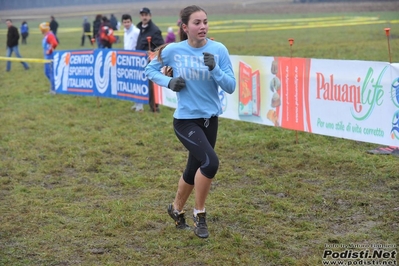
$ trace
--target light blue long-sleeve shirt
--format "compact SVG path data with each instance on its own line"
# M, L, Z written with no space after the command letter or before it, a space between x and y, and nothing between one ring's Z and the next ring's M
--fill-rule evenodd
M161 86L167 87L172 78L163 75L160 71L163 66L169 66L173 68L173 77L181 77L186 81L186 86L177 93L177 107L174 113L174 117L178 119L185 119L208 118L222 114L222 108L219 98L218 87L230 94L235 91L236 81L227 48L221 43L207 39L207 43L203 47L197 48L192 47L185 41L170 44L163 49L161 56L163 64L156 58L149 63L145 69L146 76L151 80ZM216 64L215 68L211 71L205 66L203 56L204 51L214 55Z

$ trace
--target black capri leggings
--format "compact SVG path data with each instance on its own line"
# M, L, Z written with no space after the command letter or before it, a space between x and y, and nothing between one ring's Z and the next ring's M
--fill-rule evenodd
M189 152L186 168L183 174L183 178L185 182L191 185L194 185L194 178L197 170L200 168L201 173L208 178L212 179L215 176L219 166L219 160L214 150L215 145L216 143L218 127L218 117L215 116L208 119L174 119L173 122L175 133L180 142L186 147Z

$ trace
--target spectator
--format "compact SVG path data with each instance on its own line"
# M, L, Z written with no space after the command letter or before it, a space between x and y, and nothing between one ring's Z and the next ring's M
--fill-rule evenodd
M165 43L170 43L175 42L176 38L176 36L174 32L172 27L169 27L167 31L168 32L166 37L165 39Z
M122 15L122 23L124 27L124 49L127 50L136 50L137 40L140 33L140 31L133 23L132 25L132 20L131 15L127 14L123 14L125 15ZM141 112L145 109L143 109L143 104L141 103L135 103L131 108L131 109L136 111Z
M115 42L115 38L113 35L113 30L111 25L110 22L106 16L103 16L102 19L102 23L101 23L99 31L100 41L102 48L107 48L111 49L112 48L112 44ZM110 39L113 38L112 40Z
M29 29L28 25L26 21L23 21L21 25L20 30L22 38L22 42L20 43L24 44L27 44L27 38L29 34Z
M110 17L110 23L113 30L114 31L118 31L119 27L118 29L118 21L114 15L115 14L111 14ZM114 33L115 34L116 42L117 44L119 41L119 36Z
M19 52L18 45L20 35L19 34L18 30L14 25L13 27L12 20L7 18L6 23L8 28L6 46L7 46L6 55L7 57L11 57L12 53L14 52L17 58L22 58ZM6 71L9 72L11 69L11 61L7 61L6 67ZM27 63L21 61L21 63L25 69L26 70L30 69Z
M118 22L115 16L113 15L115 14L111 14L110 17L109 21L113 30L117 30L117 24Z
M153 51L158 47L164 44L164 41L161 30L152 22L150 8L145 7L140 10L141 22L137 23L137 27L140 31L140 34L138 38L136 50ZM154 90L152 81L149 81L149 100L150 110L153 112L159 112L160 110L158 104L155 103ZM147 38L151 38L150 43Z
M44 59L51 60L53 59L53 52L58 45L58 43L56 37L52 31L50 30L50 26L48 22L44 22L39 25L39 28L43 35L42 45L44 57ZM50 93L55 94L53 66L52 62L46 62L44 65L44 72L46 76L50 82Z
M92 38L90 32L91 34L91 26L89 21L88 23L87 17L84 17L84 20L82 25L83 29L83 34L81 40L81 46L84 46L85 41L86 37L88 38L91 44L92 45L93 45Z
M49 26L50 26L50 29L53 33L56 38L58 43L59 43L59 40L57 36L57 32L59 25L57 21L56 21L54 16L49 17L51 18Z
M218 124L218 116L223 113L219 96L219 87L231 95L235 90L236 82L228 50L222 43L207 38L208 26L207 13L200 7L193 5L181 10L180 14L182 23L181 28L180 42L169 44L158 50L157 57L146 66L145 73L150 80L162 86L167 87L176 92L178 101L173 117L173 125L176 136L189 152L186 168L179 180L174 202L168 206L167 211L178 229L185 229L189 226L185 222L184 206L191 193L195 190L195 204L193 212L194 226L194 233L201 238L205 238L209 236L206 220L205 202L210 190L212 181L216 174L219 166L219 159L214 150L217 138ZM171 67L173 71L173 77L166 76L159 71L165 66ZM189 73L199 73L195 78L186 75L182 78L179 73Z
M102 48L99 36L99 32L102 21L102 16L103 15L100 14L96 15L95 20L93 22L93 38L95 39L91 41L94 43L94 40L97 44L97 47L100 48Z

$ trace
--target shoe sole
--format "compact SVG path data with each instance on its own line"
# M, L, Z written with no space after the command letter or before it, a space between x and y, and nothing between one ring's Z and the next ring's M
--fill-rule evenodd
M173 212L173 208L172 204L169 204L168 207L167 211L170 217L176 222L178 222L175 218L172 213Z
M170 217L175 221L175 225L177 229L185 230L186 229L190 229L190 226L186 224L185 223L184 228L182 225L178 225L178 220L176 220L173 214L173 208L172 204L169 204L168 207L167 211Z
M194 228L194 232L197 237L202 238L208 238L209 237L209 233L205 235L201 235L197 233L195 229Z

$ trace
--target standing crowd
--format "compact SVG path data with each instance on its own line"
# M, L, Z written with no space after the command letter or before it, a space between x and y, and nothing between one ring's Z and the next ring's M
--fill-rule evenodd
M109 18L100 14L96 15L92 25L85 16L82 25L82 33L80 45L84 47L87 38L92 47L96 45L98 49L112 48L113 44L120 42L119 35L114 33L120 29L122 23L124 28L124 49L129 50L142 50L147 51L153 55L154 51L165 43L175 42L176 38L172 27L167 28L168 33L164 41L162 32L151 19L151 12L149 8L145 7L139 11L140 18L140 22L135 25L130 14L123 14L121 18L122 22L121 24L113 13ZM14 52L16 57L22 58L18 45L21 36L21 44L26 45L29 34L29 27L26 21L22 21L19 31L13 24L11 19L7 19L6 22L8 28L6 57L11 57ZM52 60L52 51L59 45L60 41L57 34L59 26L58 22L54 16L50 16L50 21L41 23L38 27L44 36L42 43L43 49L45 50L44 57L45 60ZM149 107L151 112L160 112L159 105L155 103L153 88L153 83L150 81ZM44 68L45 76L51 81L51 64L45 63ZM130 109L139 112L144 112L143 104L139 103L135 103ZM28 70L30 66L26 62L19 60L25 69ZM7 61L6 68L8 72L11 70L11 61ZM54 87L49 91L53 93Z
M39 25L39 29L43 35L42 43L42 47L44 56L44 71L45 75L50 82L50 93L54 94L55 92L53 85L53 76L52 72L53 70L51 61L53 58L53 52L59 44L59 41L56 35L58 27L58 23L52 15L50 18L50 22L44 22ZM22 40L21 43L26 45L29 34L29 28L27 22L23 21L20 27L20 34L18 29L14 26L11 19L7 19L6 22L8 28L7 35L7 40L6 44L7 48L6 52L6 56L10 58L14 52L17 58L22 58L18 48L20 36L22 36ZM29 69L29 65L25 61L20 61L26 71ZM11 61L7 61L6 66L6 70L8 73L11 69Z
M175 36L171 27L168 31L168 35L165 41L163 38L162 32L152 20L152 15L150 9L146 7L139 10L140 21L137 25L133 24L132 16L129 14L123 14L121 18L122 24L124 28L124 40L123 44L125 50L139 50L148 51L152 56L156 49L163 45L166 42L175 42ZM97 48L112 48L112 44L119 42L119 36L115 35L115 31L119 30L119 23L113 13L109 19L105 16L98 14L93 22L92 30L92 44L96 42ZM159 105L155 102L154 91L154 84L149 80L149 107L151 112L160 112ZM132 111L143 112L145 107L140 103L135 103L131 108ZM82 38L82 47L84 44L84 38L88 31L86 30L84 25L84 32Z

